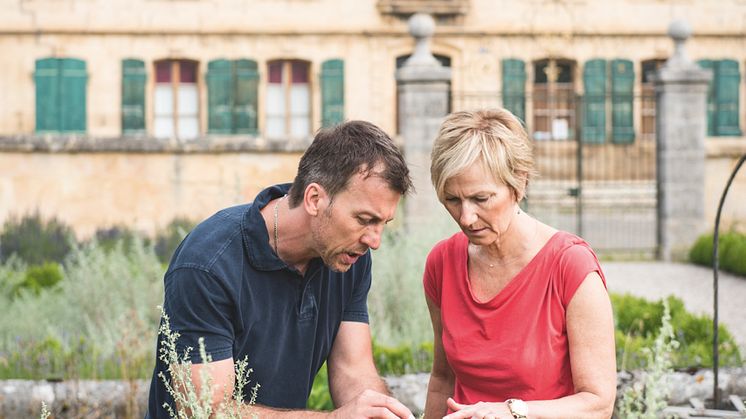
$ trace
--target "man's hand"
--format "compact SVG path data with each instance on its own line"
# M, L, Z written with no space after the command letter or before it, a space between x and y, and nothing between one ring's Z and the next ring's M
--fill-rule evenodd
M382 394L372 390L365 390L346 404L331 413L330 419L414 419L414 417L409 409L395 398Z

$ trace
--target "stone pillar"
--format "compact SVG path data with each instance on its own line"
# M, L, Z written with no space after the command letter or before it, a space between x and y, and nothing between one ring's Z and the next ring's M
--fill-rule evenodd
M704 174L705 166L706 106L708 83L712 75L710 71L702 69L686 56L684 45L692 30L685 21L674 21L667 32L674 40L675 50L673 55L658 72L655 78L656 98L657 184L658 198L658 258L666 261L683 259L686 252L705 228L704 209Z
M443 67L430 52L429 42L435 28L435 23L430 15L419 13L409 18L409 32L416 40L415 51L396 73L398 89L398 118L400 133L404 142L404 153L410 169L416 192L405 199L405 222L408 227L429 221L429 215L443 211L430 181L430 154L433 142L443 119L448 113L451 72L450 68Z

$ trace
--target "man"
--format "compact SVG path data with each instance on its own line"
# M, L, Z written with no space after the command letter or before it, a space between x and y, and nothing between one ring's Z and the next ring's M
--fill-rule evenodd
M199 384L202 371L207 371L213 383L215 404L234 389L234 361L248 356L252 383L260 384L256 405L250 411L262 418L410 418L411 412L389 394L373 363L366 300L371 281L371 249L379 248L383 226L393 218L399 199L412 187L406 163L390 138L375 125L358 120L320 131L301 159L294 184L275 185L260 192L252 203L222 210L197 226L177 248L166 273L164 310L174 331L180 333L179 352L188 347L197 348L201 336L213 361L204 365L196 352L192 357L192 380ZM332 412L304 411L313 381L323 362L327 361L330 393L337 409ZM174 404L159 374L168 368L158 359L151 384L148 418L169 417L162 404ZM162 346L159 338L158 354Z

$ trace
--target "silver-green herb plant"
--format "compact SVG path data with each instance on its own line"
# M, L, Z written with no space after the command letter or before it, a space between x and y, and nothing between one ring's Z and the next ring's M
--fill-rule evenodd
M667 402L670 390L668 378L672 372L672 354L678 348L679 343L675 338L674 330L671 321L670 309L667 300L663 300L664 308L660 329L651 348L643 348L643 352L647 360L647 367L640 380L634 383L624 391L617 406L617 417L627 419L659 419L663 411L667 406Z
M200 371L199 386L194 382L191 372L192 363L190 354L193 348L189 347L179 354L177 344L180 334L170 329L170 319L161 308L162 320L159 330L162 346L158 357L168 366L167 374L161 372L157 375L163 382L168 392L174 400L174 406L164 403L163 407L172 419L239 419L248 416L257 419L258 415L250 409L255 403L260 384L256 383L252 388L248 403L244 402L245 397L244 390L250 383L249 377L253 370L248 367L248 358L235 362L234 390L232 395L223 394L223 402L216 407L213 403L213 381L205 368ZM203 337L198 340L198 349L202 363L212 362L211 356L207 353Z

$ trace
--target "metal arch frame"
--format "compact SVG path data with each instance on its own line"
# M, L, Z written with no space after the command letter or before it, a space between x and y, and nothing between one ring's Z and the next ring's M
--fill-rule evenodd
M714 312L713 321L713 369L714 377L713 400L714 408L717 409L720 403L719 376L719 356L718 315L718 285L719 255L718 250L720 217L726 197L735 176L746 160L746 153L739 160L729 178L721 197L716 215L713 238L713 258L712 256L713 272Z

